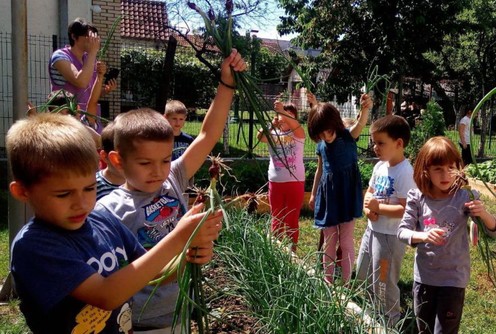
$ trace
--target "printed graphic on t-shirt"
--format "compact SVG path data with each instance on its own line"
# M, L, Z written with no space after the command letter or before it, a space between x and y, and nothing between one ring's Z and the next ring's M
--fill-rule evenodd
M373 195L375 199L379 200L382 203L389 204L389 200L395 191L394 186L395 181L392 177L383 175L385 176L379 176L376 180L374 186L374 190L375 190Z
M105 327L107 321L111 315L111 311L101 309L91 305L85 305L80 312L76 317L76 321L77 325L72 332L73 334L94 333L96 334L102 332Z
M296 162L296 143L295 139L291 136L285 135L274 135L273 139L275 143L275 150L277 158L278 159L274 159L274 166L276 170L283 168L287 170L288 166L290 171L294 172L296 169L295 160Z
M117 270L126 266L129 262L125 248L117 247L111 251L108 251L102 254L99 259L95 257L92 257L86 261L88 265L92 266L100 274L105 273L111 273Z
M165 195L162 195L143 207L145 215L145 219L144 226L138 229L138 241L142 244L144 248L148 249L152 247L162 239L162 238L173 230L177 222L182 215L180 208L180 201L176 198Z
M73 334L85 334L89 333L96 334L101 333L107 325L107 322L113 311L104 310L91 305L85 305L76 317L76 322L77 324L72 331ZM132 312L129 304L125 303L122 307L117 318L117 322L119 326L119 333L123 333L126 334L131 333L132 327Z
M445 231L444 238L446 239L450 237L454 230L456 226L454 222L452 217L456 217L462 214L459 209L453 206L450 205L443 207L439 210L433 210L427 213L423 213L425 217L429 217L423 220L424 230L426 232L432 229L437 228L441 229Z
M185 151L190 144L186 142L174 142L174 147L173 151L172 160L175 160L179 158Z

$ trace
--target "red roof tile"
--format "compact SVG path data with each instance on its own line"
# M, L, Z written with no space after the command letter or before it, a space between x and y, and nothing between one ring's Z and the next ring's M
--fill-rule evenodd
M123 17L121 23L121 37L125 38L129 38L149 40L159 40L163 41L167 40L169 32L166 27L168 21L165 1L135 0L125 0L121 2L121 10Z

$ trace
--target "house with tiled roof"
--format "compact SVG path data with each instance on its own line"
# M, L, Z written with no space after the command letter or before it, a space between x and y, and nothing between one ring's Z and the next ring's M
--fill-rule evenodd
M123 42L130 40L150 45L158 43L165 43L169 38L170 32L167 28L168 22L166 3L161 1L139 0L125 0L121 2L121 10L122 18L120 31Z

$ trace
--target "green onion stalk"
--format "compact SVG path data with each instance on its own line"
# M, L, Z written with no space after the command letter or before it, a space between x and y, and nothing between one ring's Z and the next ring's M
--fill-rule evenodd
M494 262L495 258L495 253L489 248L489 236L484 232L486 228L479 217L472 217L478 228L478 238L483 241L478 243L478 249L481 256L486 265L489 278L494 286L496 287L496 271ZM479 111L485 102L489 100L496 92L496 86L480 100L474 109L470 121L470 127L471 129ZM482 176L475 158L474 147L474 139L471 130L470 133L470 151L476 176ZM494 197L496 197L496 195L489 185L481 178L482 182ZM466 186L471 200L474 200L474 195L470 187Z
M120 15L114 20L110 30L109 31L108 35L104 43L103 47L101 47L97 54L97 59L101 60L102 59L104 58L107 52L110 45L110 43L116 30L118 25L122 19L122 15Z
M64 89L62 89L53 92L50 97L46 102L39 105L33 107L28 110L28 115L34 109L38 113L50 112L53 113L59 113L63 111L67 111L67 113L73 116L83 115L94 118L106 123L108 122L108 120L100 116L89 113L87 111L80 109L76 98L74 95L70 94ZM54 104L54 101L58 100L61 96L65 99L65 103L61 105Z
M260 125L270 147L279 155L277 148L278 142L271 133L270 126L272 118L267 110L272 110L272 106L265 100L264 95L258 84L258 79L257 79L246 71L242 72L233 72L233 75L240 99L245 101L245 102L253 112ZM225 7L228 18L224 29L219 29L216 24L214 12L210 9L207 13L200 8L195 3L188 1L187 3L189 7L197 12L202 18L204 22L206 34L211 37L215 45L221 52L224 58L229 56L232 50L232 26L233 22L232 18L233 4L233 0L227 0ZM284 165L289 169L286 157L282 157L278 156ZM285 155L284 149L282 150L283 155Z
M368 94L373 91L380 82L384 81L386 85L385 91L384 93L380 92L383 96L383 100L382 105L386 105L387 97L387 93L391 85L390 78L387 74L379 75L378 72L378 65L372 66L372 63L368 70L366 82L364 82L362 90L363 90L363 93ZM356 118L360 118L360 114L359 116Z
M477 243L478 250L481 257L486 266L488 277L495 288L496 286L496 270L494 262L493 264L495 253L490 249L489 242L490 237L484 232L486 229L485 225L479 217L472 217L473 222L475 223L477 227L476 236L478 240ZM461 187L468 191L469 197L471 201L476 200L475 195L469 185Z
M206 213L188 240L182 252L176 256L166 268L161 276L157 279L149 282L149 285L155 285L141 311L141 315L158 288L164 281L176 272L178 277L179 295L176 304L172 326L174 330L180 324L180 333L191 333L192 320L196 321L198 329L198 333L209 333L209 312L206 303L206 298L203 287L203 277L201 265L187 262L181 271L180 264L185 263L186 254L194 238L208 216L215 211L220 209L223 214L223 221L229 229L229 221L226 210L221 197L217 190L217 184L220 180L222 169L229 171L230 169L222 160L219 156L214 157L210 155L211 165L209 169L210 179L210 186L205 190L199 190L194 204L202 203L206 203Z

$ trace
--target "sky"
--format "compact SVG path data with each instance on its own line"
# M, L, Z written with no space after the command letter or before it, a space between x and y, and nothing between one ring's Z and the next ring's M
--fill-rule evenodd
M279 23L279 16L284 16L284 10L276 7L276 1L272 0L268 1L270 7L273 8L274 12L273 19L267 19L267 23L258 28L259 32L256 35L260 38L275 38L284 40L288 40L295 36L289 35L280 36L277 32L276 27Z
M279 36L276 29L277 24L279 24L279 16L284 16L284 10L277 7L277 0L267 0L267 2L269 9L267 12L269 13L271 17L266 17L265 22L256 25L252 27L243 27L243 29L250 30L258 30L257 37L262 38L268 38L285 40L289 40L296 35L291 35ZM153 0L156 1L164 1L162 0Z

